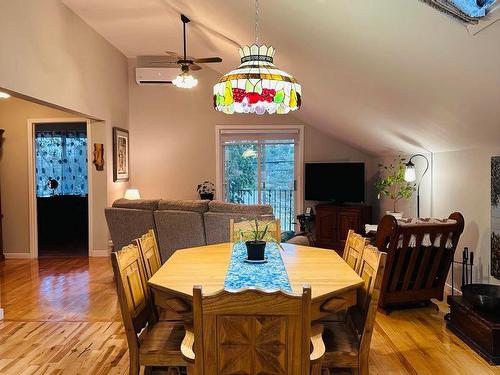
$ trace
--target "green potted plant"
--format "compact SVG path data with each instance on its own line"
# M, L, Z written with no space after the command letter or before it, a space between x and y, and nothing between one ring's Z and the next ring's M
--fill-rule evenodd
M197 191L200 196L201 199L205 199L212 200L214 199L215 188L214 184L209 181L204 181L204 182L198 185L197 187Z
M240 240L245 242L247 250L247 261L265 261L265 252L266 242L273 242L277 244L280 249L283 249L281 245L269 232L270 226L276 223L274 219L263 223L257 219L250 220L244 219L238 223L239 228L234 232Z
M386 214L392 215L398 219L402 218L403 213L397 211L397 203L403 199L410 199L414 190L415 192L415 185L409 182L405 181L404 177L405 171L405 158L399 156L388 165L386 165L379 163L378 166L380 177L376 182L375 186L378 194L378 199L382 195L392 200L393 210L391 211L386 211Z

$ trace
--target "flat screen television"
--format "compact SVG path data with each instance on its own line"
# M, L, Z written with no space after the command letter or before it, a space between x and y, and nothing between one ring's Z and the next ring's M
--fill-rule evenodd
M305 163L305 200L328 201L338 203L360 203L365 201L365 167L364 163Z

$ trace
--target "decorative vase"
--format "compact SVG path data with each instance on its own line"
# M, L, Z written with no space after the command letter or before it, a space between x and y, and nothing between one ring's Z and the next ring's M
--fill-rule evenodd
M394 216L396 220L401 220L403 217L404 213L402 212L396 212L390 211L386 211L386 214L389 215Z
M247 249L247 259L251 261L257 261L264 260L265 258L265 253L266 241L260 240L254 241L256 240L250 240L252 241L247 241L245 242Z
M212 193L200 193L200 198L203 200L213 200L214 198L214 194Z

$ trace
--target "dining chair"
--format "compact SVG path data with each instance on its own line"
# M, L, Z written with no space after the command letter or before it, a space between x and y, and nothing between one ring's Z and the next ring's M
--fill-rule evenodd
M253 230L252 227L254 225L252 220L235 221L234 219L230 219L229 232L229 237L231 242L236 242L241 241L242 233L247 232ZM281 225L279 219L273 219L267 220L260 218L262 219L257 219L259 227L262 228L269 223L267 234L268 236L278 242L281 242Z
M269 291L251 288L234 291L223 290L210 295L202 295L202 286L194 286L193 291L193 331L187 334L181 349L186 359L194 364L196 375L249 374L258 374L319 375L321 370L321 359L324 352L324 346L321 336L321 327L315 326L315 331L311 329L310 313L311 303L311 289L306 285L299 296L280 291Z
M162 267L161 259L157 242L154 230L151 229L139 238L135 240L140 252L144 267L146 278L148 280ZM183 316L175 310L187 311L185 310L189 308L180 300L174 297L165 302L169 302L175 307L166 308L157 306L158 315L160 321L183 320ZM154 305L154 295L148 286L148 293L149 291Z
M363 252L365 247L368 243L368 239L365 238L361 235L356 233L351 228L348 232L343 254L343 258L355 272L359 273L361 262Z
M168 322L158 321L148 292L145 273L138 246L132 244L112 253L112 262L119 303L129 349L129 374L134 375L139 374L141 365L145 367L146 372L150 372L153 366L186 366L187 364L181 355L180 346L185 334L184 323L172 321Z
M150 229L147 233L135 240L139 248L142 260L143 260L146 277L149 280L158 270L162 264L158 246L155 234L153 229Z
M369 373L368 366L368 359L372 334L375 320L382 281L384 273L387 254L370 245L366 245L361 258L359 273L365 283L358 291L357 304L350 308L345 322L323 322L324 326L323 337L326 347L326 351L321 364L325 369L340 368L351 368L354 374L365 375Z

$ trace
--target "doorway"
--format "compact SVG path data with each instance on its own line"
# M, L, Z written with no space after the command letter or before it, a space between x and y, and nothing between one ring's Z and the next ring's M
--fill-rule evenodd
M222 190L222 199L227 202L243 204L268 204L272 206L275 217L280 219L282 231L295 231L295 216L301 210L302 192L300 180L301 175L300 171L302 156L301 128L271 129L253 128L245 131L240 128L235 130L219 127L219 135L220 181L218 191Z
M89 205L88 194L89 190L88 165L88 138L86 122L45 122L33 124L34 180L34 188L36 196L36 227L38 251L38 256L87 256L89 247Z

